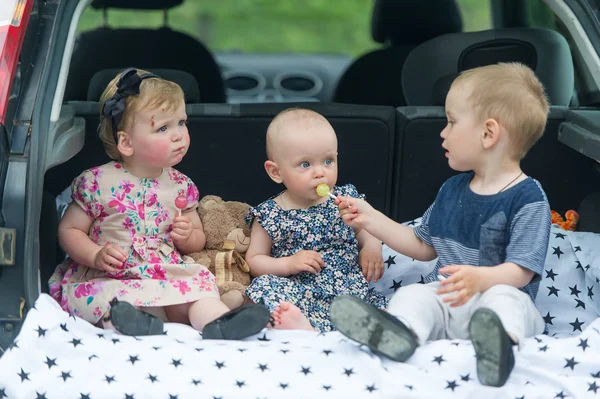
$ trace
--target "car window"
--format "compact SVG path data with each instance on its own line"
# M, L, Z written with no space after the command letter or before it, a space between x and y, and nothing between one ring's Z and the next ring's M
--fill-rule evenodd
M463 22L463 31L467 32L485 30L493 28L491 8L491 1L481 0L457 0L460 9Z
M551 29L556 31L562 35L566 40L570 48L572 56L574 68L574 86L575 91L572 106L583 105L588 105L597 101L589 96L589 92L595 90L595 83L590 78L586 77L587 73L584 63L578 48L573 39L572 35L548 5L542 0L528 0L526 5L527 17L527 26L531 27ZM591 3L600 3L600 1L586 0Z
M558 21L557 17L549 6L542 0L529 0L526 4L527 10L527 14L528 26L533 27L546 28L555 30L559 30ZM559 32L564 35L565 32Z
M381 45L372 40L370 33L371 13L374 0L335 0L333 8L331 0L294 1L236 0L226 0L201 2L189 0L168 12L168 26L197 38L213 51L237 51L251 53L340 53L356 56ZM157 28L163 25L163 11L118 10L113 8L107 12L107 24L111 27L136 27ZM464 31L488 29L492 27L492 21L489 0L458 0L463 19ZM103 11L89 7L83 14L78 28L80 32L97 28L103 24Z
M600 23L600 0L586 0L588 4L592 10L596 19L596 21Z

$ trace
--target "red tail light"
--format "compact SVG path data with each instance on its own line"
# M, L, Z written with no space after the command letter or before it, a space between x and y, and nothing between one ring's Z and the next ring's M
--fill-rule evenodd
M34 0L2 0L3 4L0 10L0 123L4 123L8 104L10 97L12 84L18 62L22 44L26 31Z

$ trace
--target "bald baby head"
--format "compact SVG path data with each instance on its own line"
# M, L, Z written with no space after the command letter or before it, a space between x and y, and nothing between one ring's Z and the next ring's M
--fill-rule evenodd
M324 139L328 141L333 140L337 140L335 133L332 127L325 117L314 111L300 108L289 108L277 114L268 127L266 141L267 159L277 162L277 158L285 157L287 152L293 149L296 141L300 139L305 139L312 136L319 141Z

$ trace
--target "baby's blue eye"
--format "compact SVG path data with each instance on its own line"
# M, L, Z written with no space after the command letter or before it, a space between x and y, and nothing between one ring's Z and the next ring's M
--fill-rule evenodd
M187 121L185 120L180 120L179 122L179 126L183 126L187 124Z
M166 125L161 127L157 130L160 132L165 132L167 130L167 126Z
M311 165L307 162L305 161L303 162L299 165L303 168L307 168Z
M330 165L334 162L333 161L332 159L328 159L325 161L325 165Z

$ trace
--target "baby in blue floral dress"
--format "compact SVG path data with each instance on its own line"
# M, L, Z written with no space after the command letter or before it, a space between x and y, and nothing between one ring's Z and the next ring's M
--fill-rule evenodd
M265 168L272 181L284 184L286 190L250 210L251 242L246 257L252 275L256 277L246 291L252 301L266 305L272 313L274 328L331 331L333 327L329 319L329 305L336 296L344 294L356 296L380 308L386 308L389 299L369 288L370 279L378 280L383 275L383 264L381 242L363 230L358 232L345 225L340 217L337 204L340 200L318 196L316 186L323 182L331 187L335 195L363 198L353 185L335 186L337 178L337 137L331 125L323 116L311 110L294 108L283 111L273 119L267 130L267 158Z

